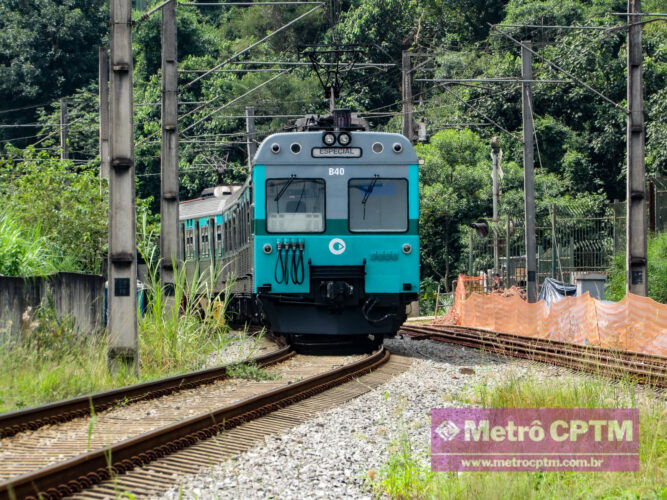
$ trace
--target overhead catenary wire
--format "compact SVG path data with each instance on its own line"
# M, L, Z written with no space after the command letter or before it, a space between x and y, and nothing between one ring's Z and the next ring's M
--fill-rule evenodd
M192 128L204 120L209 118L238 101L261 88L291 71L291 68L289 68L260 84L229 102L217 108L205 116L196 121L181 131L181 134Z
M502 36L509 39L519 46L526 49L529 52L540 59L553 68L565 74L573 80L583 86L609 103L613 105L613 106L627 114L628 110L603 94L582 80L578 78L552 61L543 56L510 35L498 29L492 23L487 23L490 27Z
M579 26L557 25L542 25L520 24L497 24L493 26L499 27L524 28L540 29L538 28L550 29L579 30L608 30L616 27L602 26Z
M508 134L521 143L523 143L522 139L518 137L484 113L478 109L474 106L470 104L465 100L446 86L442 88L452 95L458 100L481 116L501 130Z
M210 74L215 70L219 69L236 58L244 54L257 46L262 44L269 39L279 33L318 10L321 9L323 4L320 4L294 19L253 44L233 55L206 72L197 77L185 85L184 88L188 88L198 81Z
M322 5L325 3L321 1L260 1L256 2L208 2L204 3L186 2L177 3L180 6L194 6L198 7L221 6L249 6L272 5L310 5L315 4Z

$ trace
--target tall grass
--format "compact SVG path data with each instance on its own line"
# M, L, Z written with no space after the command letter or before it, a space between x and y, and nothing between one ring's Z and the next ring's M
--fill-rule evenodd
M186 279L185 266L175 266L174 296L168 296L159 281L157 251L155 245L146 245L144 257L149 265L149 278L147 284L148 305L144 317L138 317L139 335L139 375L135 376L130 369L110 374L107 365L107 335L86 335L75 332L73 322L66 318L57 318L49 306L39 309L27 323L21 338L0 345L0 412L8 411L47 402L202 368L212 353L222 351L237 336L231 336L224 320L229 295L219 300L213 288L220 269L210 268L190 280Z
M41 234L39 227L31 228L23 227L9 211L5 210L0 212L0 275L25 277L34 276L45 276L60 271L78 271L79 269L75 261L62 255L48 239L48 238Z
M614 383L602 378L557 378L539 379L532 377L513 377L494 385L482 384L476 388L473 395L460 402L488 408L615 408L638 407L640 416L639 450L640 456L640 470L636 472L491 472L435 473L430 471L425 451L414 450L406 434L402 434L392 445L390 457L381 472L380 479L374 486L376 493L396 498L477 499L558 499L569 500L573 498L645 498L650 499L667 498L667 414L662 397L647 390L643 392L630 383Z

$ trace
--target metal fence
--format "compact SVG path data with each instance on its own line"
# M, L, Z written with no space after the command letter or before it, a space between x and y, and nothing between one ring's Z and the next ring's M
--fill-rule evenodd
M584 271L606 271L612 263L619 222L611 208L599 216L577 213L552 206L547 217L538 218L536 226L538 283L542 284L546 277L554 277L562 281L571 282L573 272ZM470 229L468 241L469 249L468 275L479 275L482 271L490 277L497 272L501 275L506 286L516 285L524 288L526 284L525 253L525 232L522 221L503 219L492 225L487 236L481 236L475 229ZM498 243L498 267L494 266L494 230L497 235Z

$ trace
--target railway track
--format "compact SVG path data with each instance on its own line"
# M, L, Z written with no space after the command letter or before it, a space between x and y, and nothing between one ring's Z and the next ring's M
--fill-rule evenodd
M325 372L314 375L215 409L88 452L83 452L63 461L8 480L0 485L0 498L56 498L75 495L88 495L92 498L117 495L117 485L121 478L125 481L122 491L135 491L140 497L152 484L169 482L177 468L182 472L194 472L214 458L234 450L234 445L227 442L234 431L240 432L240 437L247 438L267 432L275 431L300 415L305 419L314 409L296 410L287 407L312 396L321 393L379 367L389 359L389 353L383 349L368 357ZM275 420L266 422L253 430L240 427L262 417ZM186 459L179 458L178 452L195 454ZM98 491L88 489L98 484ZM266 415L278 411L279 416ZM356 389L369 390L364 386ZM385 378L379 377L378 384Z
M0 439L9 437L30 430L35 430L41 427L65 422L77 418L100 412L120 404L125 404L158 398L170 394L228 378L228 368L237 364L232 364L170 377L157 380L65 400L0 415ZM243 363L251 362L260 367L265 367L288 359L294 355L289 347L283 347L275 351L255 358Z
M663 388L667 387L667 358L645 354L580 345L546 339L527 337L512 334L498 333L480 329L451 325L403 325L400 332L416 339L429 339L457 344L500 354L553 364L576 370L584 371L618 379L629 379L633 381Z

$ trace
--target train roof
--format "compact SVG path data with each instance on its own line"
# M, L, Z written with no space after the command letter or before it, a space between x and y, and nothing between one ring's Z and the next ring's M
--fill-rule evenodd
M320 131L312 132L295 132L279 133L268 136L260 145L254 157L254 164L267 165L283 164L288 165L302 164L306 165L327 164L339 165L354 164L372 164L397 165L418 164L418 158L411 143L403 135L394 133L358 131L344 131L351 136L350 144L343 147L337 144L333 147L327 147L323 142L323 136L327 133L333 133L337 136L343 132ZM296 143L301 147L291 148Z
M230 186L217 186L212 189L212 194L207 194L211 192L208 188L202 192L209 195L180 202L179 205L179 219L180 221L221 214L223 209L226 205L241 188L241 185L234 185Z

